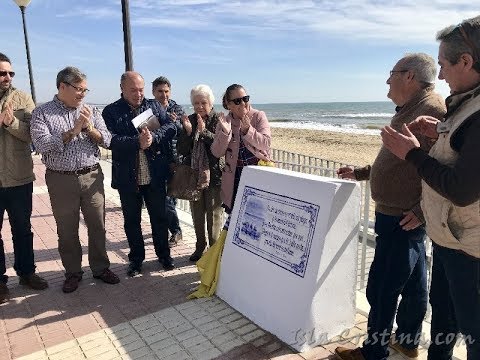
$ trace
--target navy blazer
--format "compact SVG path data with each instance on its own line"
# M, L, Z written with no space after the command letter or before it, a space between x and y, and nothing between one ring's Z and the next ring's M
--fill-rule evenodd
M171 141L177 134L178 127L175 123L168 120L165 111L156 100L144 99L135 113L123 97L113 103L106 106L103 111L102 114L108 129L112 134L112 138L110 146L112 153L112 187L121 191L138 191L137 177L138 169L138 151L140 150L139 137L139 133L132 123L132 119L138 114L150 108L159 120L161 127L152 133L153 137L152 145L148 149L144 150L148 161L152 185L165 186L165 182L170 175L169 164L175 161L174 160Z

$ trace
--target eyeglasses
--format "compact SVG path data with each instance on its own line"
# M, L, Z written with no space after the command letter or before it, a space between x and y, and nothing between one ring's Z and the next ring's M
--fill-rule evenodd
M83 94L87 94L90 90L86 88L84 89L80 87L78 87L67 82L64 83L70 86L75 89L78 93Z
M0 71L0 76L6 76L8 74L12 79L15 75L15 72L13 71Z
M244 103L248 103L250 98L250 97L251 96L247 95L243 97L242 97L229 100L229 101L234 103L236 105L240 105L241 101L243 100Z
M390 77L393 76L394 73L404 73L410 71L408 70L391 70L390 73Z

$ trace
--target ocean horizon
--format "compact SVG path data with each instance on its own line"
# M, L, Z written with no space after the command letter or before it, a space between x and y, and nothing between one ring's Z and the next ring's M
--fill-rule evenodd
M272 127L318 130L378 135L382 127L389 124L392 117L395 113L395 105L390 101L377 101L373 102L330 102L308 103L279 103L251 104L255 108L265 112ZM181 104L187 114L193 113L193 106L190 104ZM225 111L221 104L213 104L216 111ZM102 109L107 104L91 104Z

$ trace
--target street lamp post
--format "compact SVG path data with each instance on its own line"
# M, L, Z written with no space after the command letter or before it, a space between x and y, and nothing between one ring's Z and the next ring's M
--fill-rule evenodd
M130 27L129 4L129 0L121 0L122 8L122 13L123 27L124 41L125 67L126 71L133 71L132 49L131 42Z
M35 103L36 103L36 99L35 92L32 70L29 45L27 31L25 17L25 10L26 8L29 4L31 0L14 0L14 1L19 7L21 11L23 24L23 28L25 40L25 43L27 59L29 75L30 85L32 98L34 102Z

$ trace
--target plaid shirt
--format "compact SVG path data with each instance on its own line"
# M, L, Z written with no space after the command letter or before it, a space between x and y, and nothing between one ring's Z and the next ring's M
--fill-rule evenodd
M82 104L77 108L68 108L55 95L52 101L46 103L39 106L33 111L32 115L30 132L35 149L42 154L42 160L48 169L62 171L73 171L94 165L98 163L100 159L100 150L97 144L86 134L82 132L64 145L62 138L62 133L66 132L74 127L74 123L79 117ZM91 119L92 124L102 135L102 147L108 148L112 137L110 133L107 129L103 118L98 109L93 108Z

